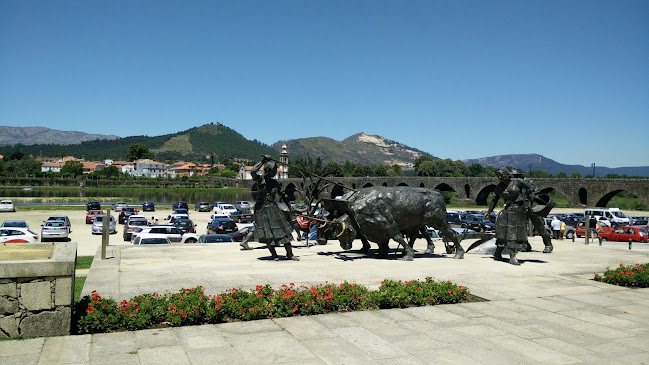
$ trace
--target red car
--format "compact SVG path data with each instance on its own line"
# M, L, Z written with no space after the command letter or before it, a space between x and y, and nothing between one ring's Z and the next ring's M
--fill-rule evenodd
M102 215L104 214L102 210L88 210L90 211L87 211L85 222L86 220L86 224L91 224L96 216L98 215Z
M580 221L575 228L575 235L580 238L585 236L585 221ZM597 230L598 233L611 232L613 231L613 229L602 222L598 222L599 226L600 226L598 232Z
M600 232L599 236L601 237L602 241L606 241L629 242L627 241L645 242L645 244L648 240L647 234L647 230L645 227L629 226L621 226L612 231Z
M300 227L301 231L309 231L310 228L317 224L317 221L311 220L310 222L309 219L298 215L296 218L297 218L297 222Z

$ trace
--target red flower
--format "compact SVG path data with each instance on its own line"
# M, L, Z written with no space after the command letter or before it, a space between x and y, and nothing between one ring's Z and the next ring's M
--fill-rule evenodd
M297 312L298 308L298 306L295 306L292 310L293 312Z
M93 313L95 309L94 306L89 306L86 311L89 314Z

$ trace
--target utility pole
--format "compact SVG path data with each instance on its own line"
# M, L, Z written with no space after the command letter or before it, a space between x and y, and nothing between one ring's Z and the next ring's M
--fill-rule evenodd
M593 178L596 178L595 171L596 166L595 163L592 163L591 165L593 169Z

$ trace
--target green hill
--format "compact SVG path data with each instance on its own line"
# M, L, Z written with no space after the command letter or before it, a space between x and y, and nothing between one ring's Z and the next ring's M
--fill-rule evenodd
M201 162L207 162L211 160L210 153L214 154L216 162L226 158L245 158L255 160L259 159L260 154L268 154L275 157L280 156L273 148L257 141L248 140L234 130L217 123L212 123L177 133L151 137L147 136L134 136L110 140L102 139L87 141L76 144L46 144L26 145L20 144L0 147L0 154L5 156L17 151L35 156L52 157L67 155L98 161L106 159L119 160L125 160L130 145L137 143L145 145L154 153L157 160L183 160Z

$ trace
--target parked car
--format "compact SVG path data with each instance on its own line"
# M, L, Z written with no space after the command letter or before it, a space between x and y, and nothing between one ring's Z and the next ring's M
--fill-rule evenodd
M228 218L214 218L207 226L207 233L226 233L235 232L237 229L237 225L232 219Z
M167 224L172 225L174 224L176 220L181 219L189 219L189 216L186 214L177 214L176 213L169 215L167 218Z
M113 204L113 211L118 212L120 212L122 209L127 207L129 205L125 202L117 202Z
M578 238L586 236L585 235L585 221L580 221L575 228L575 234ZM600 227L598 231L600 233L608 231L613 231L613 228L612 228L607 225L603 221L599 221L601 222L598 222L599 228ZM594 236L597 236L597 232L596 235Z
M24 228L29 229L29 227L26 221L24 220L5 220L0 227L7 228L7 227L20 228Z
M101 210L101 205L99 201L89 201L86 205L86 209L87 211L94 210Z
M606 241L627 242L629 241L644 242L646 243L648 239L647 235L647 231L646 227L630 226L621 226L611 231L600 232L599 235L602 241Z
M118 219L118 223L121 224L125 223L131 215L137 215L137 209L133 207L124 207L119 214Z
M38 235L32 231L27 228L13 227L0 227L0 243L4 244L21 243L33 243L38 242Z
M85 217L86 224L92 224L92 223L94 219L97 215L102 215L105 213L101 210L88 210L86 214L86 219Z
M242 228L235 232L230 233L228 234L234 241L241 242L248 234L249 233L253 226L247 226Z
M91 227L91 231L93 235L96 234L102 234L103 230L103 223L104 217L106 217L105 213L104 215L97 215L94 220ZM116 227L116 223L115 219L113 215L110 215L109 226L109 234L113 234L117 233Z
M123 233L123 237L124 241L130 241L133 235L139 232L144 228L148 226L148 221L144 216L138 215L131 215L126 222Z
M56 215L58 216L51 216L45 221L57 220L55 221L60 221L64 222L68 230L68 233L72 232L71 231L71 223L68 217L66 216L62 216Z
M134 233L135 237L142 235L154 234L158 234L163 235L168 238L172 242L179 242L182 240L183 232L175 227L170 225L160 225L158 226L151 226L143 228L140 232Z
M150 211L152 212L155 211L155 205L153 202L149 201L145 201L142 205L142 210L143 212Z
M179 209L175 209L172 214L180 214L189 215L189 210L184 208L177 208Z
M237 209L248 209L248 211L251 207L251 206L250 202L246 201L238 201L233 204Z
M171 242L165 235L159 234L145 234L147 235L142 235L135 237L132 243L134 245L138 245L159 244L171 244Z
M195 204L194 210L200 212L207 212L211 211L212 208L210 203L206 202L199 202Z
M645 219L635 219L633 223L634 226L647 226L649 224L649 220Z
M10 200L3 200L1 201L0 202L0 212L16 212L14 203Z
M180 244L181 243L196 243L198 240L200 236L194 233L190 232L186 233L183 234Z
M229 216L230 215L237 211L237 209L231 204L219 204L218 206L214 208L214 213L217 214L224 214Z
M447 212L447 220L449 224L450 224L452 228L457 228L461 227L462 224L461 220L461 216L459 212Z
M251 211L247 209L239 209L228 217L238 223L250 223L254 221L254 217Z
M176 219L173 225L184 233L195 233L195 227L194 222L189 219Z
M69 236L69 230L64 221L58 220L48 220L42 225L41 234L41 241L43 242L56 239L67 239Z
M198 243L218 243L229 242L233 242L233 240L231 236L224 234L208 234L204 235L201 235L198 239Z
M182 201L178 201L172 204L172 210L181 209L188 209L188 205L187 202Z
M471 214L460 214L460 228L468 228L478 232L489 230L495 230L495 225L487 220L488 224L482 221L484 220Z

